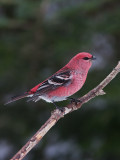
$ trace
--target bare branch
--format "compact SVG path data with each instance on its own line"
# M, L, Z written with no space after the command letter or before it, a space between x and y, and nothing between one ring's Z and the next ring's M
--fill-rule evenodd
M120 71L120 62L119 60L118 64L108 76L96 87L90 91L85 95L83 97L79 98L80 102L76 104L74 103L72 103L68 105L65 107L63 107L63 111L62 111L58 109L54 110L51 114L51 116L46 122L36 133L18 152L11 160L22 160L33 147L40 142L40 141L47 132L56 124L59 119L64 117L65 115L78 109L81 108L82 105L95 97L100 95L104 95L106 93L103 90L104 87L109 84L112 80Z

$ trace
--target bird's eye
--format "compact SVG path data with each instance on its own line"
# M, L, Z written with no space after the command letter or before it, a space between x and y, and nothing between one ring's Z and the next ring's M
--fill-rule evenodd
M86 60L90 59L87 57L82 58L85 60Z

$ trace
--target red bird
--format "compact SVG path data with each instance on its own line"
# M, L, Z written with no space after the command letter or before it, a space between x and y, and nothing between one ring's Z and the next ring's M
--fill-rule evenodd
M66 65L50 77L33 88L23 94L22 95L11 98L12 99L5 104L7 104L20 99L27 97L29 97L29 100L27 101L31 101L31 100L35 102L39 101L41 99L45 100L46 102L50 102L56 105L55 102L66 100L67 98L75 93L79 90L81 89L81 88L84 84L89 70L92 64L92 60L93 60L96 58L90 54L85 52L80 52L82 53L79 53L70 60L67 65Z

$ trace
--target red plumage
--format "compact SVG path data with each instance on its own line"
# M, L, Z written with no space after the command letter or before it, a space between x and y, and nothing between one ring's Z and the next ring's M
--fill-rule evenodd
M32 100L36 102L37 101L41 99L45 100L45 101L54 103L54 102L66 100L66 98L72 95L78 91L83 85L84 84L89 70L92 64L92 62L91 60L95 59L91 54L84 52L80 53L79 53L70 60L69 63L50 77L41 83L37 85L29 91L24 93L23 95L13 98L9 101L8 100L7 104L17 100L25 97L29 97L28 101Z

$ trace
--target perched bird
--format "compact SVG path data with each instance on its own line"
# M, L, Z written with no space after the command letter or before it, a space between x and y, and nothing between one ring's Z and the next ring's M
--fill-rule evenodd
M93 60L96 58L89 53L83 52L82 52L80 53L79 53L75 56L62 68L50 77L44 81L40 83L33 88L23 94L19 96L13 97L5 104L7 104L20 99L27 97L29 97L28 101L32 101L36 102L40 100L41 99L45 100L46 102L50 102L56 105L55 102L66 100L67 98L75 93L79 90L81 89L81 88L84 84L89 70L92 64L92 60Z

